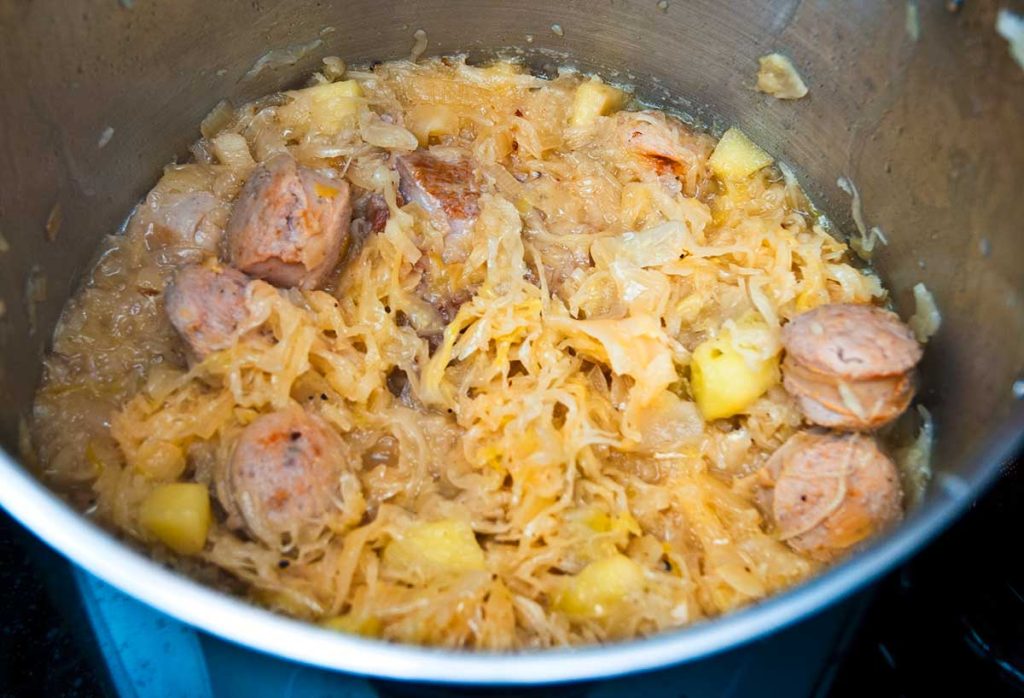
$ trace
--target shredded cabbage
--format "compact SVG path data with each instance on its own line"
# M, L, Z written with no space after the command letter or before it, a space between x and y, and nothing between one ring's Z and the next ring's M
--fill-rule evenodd
M587 126L569 126L577 74L544 81L507 62L479 68L452 59L389 63L344 74L362 90L355 114L332 130L287 120L301 111L265 101L219 112L191 163L170 167L120 236L110 238L89 283L66 309L36 407L34 435L44 473L98 519L144 541L138 506L163 478L215 484L240 431L260 414L298 403L336 428L354 455L339 484L346 513L318 539L287 554L248 539L217 518L200 555L182 560L157 547L153 553L206 580L224 581L210 570L226 571L253 601L334 627L400 641L486 649L515 649L596 642L661 632L750 603L812 574L817 565L765 531L760 512L738 478L754 470L800 423L798 410L777 386L734 419L704 423L695 408L688 380L691 350L725 331L750 362L778 354L780 324L803 310L827 302L880 300L885 294L877 279L849 264L847 249L794 207L791 188L769 169L728 187L713 180L706 165L714 140L645 112L599 115ZM254 281L248 291L249 320L235 345L189 367L158 297L173 267L216 253L194 242L198 224L169 225L166 210L178 195L200 193L209 198L202 233L215 237L250 168L285 148L306 165L343 171L358 196L382 196L391 214L383 231L354 244L334 284L303 294ZM404 116L425 105L443 105L459 129L426 135L432 145L470 157L481 177L480 213L458 258L445 260L446 231L415 205L402 205L389 157L418 147ZM629 149L627 136L636 123L668 130L675 164ZM464 299L448 323L421 291L426 282ZM616 569L631 569L629 585L607 578Z

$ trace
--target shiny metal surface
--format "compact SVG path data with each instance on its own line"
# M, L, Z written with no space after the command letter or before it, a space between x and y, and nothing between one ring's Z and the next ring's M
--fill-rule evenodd
M0 255L0 298L6 306L0 333L0 446L0 504L60 551L102 578L185 621L258 649L313 664L369 674L440 681L529 683L611 675L695 658L764 635L840 597L906 557L955 517L993 476L1022 439L1024 407L1013 395L1013 382L1024 377L1024 195L1024 74L994 30L996 2L968 2L958 14L937 3L917 3L921 23L915 40L904 3L742 0L728 3L703 0L568 2L457 0L250 1L0 0L0 230L11 249ZM837 176L850 176L860 189L868 224L882 226L891 241L875 257L904 317L913 311L910 288L921 280L934 292L945 319L923 362L923 401L936 417L935 481L925 502L901 527L868 550L799 588L728 617L650 639L598 648L507 656L463 654L388 645L327 632L256 609L163 570L79 517L16 464L18 421L28 413L43 351L64 302L88 266L99 238L114 231L169 160L184 156L202 118L221 97L239 102L297 83L327 54L355 63L408 56L416 29L427 32L428 54L467 51L475 58L516 50L541 71L567 61L637 86L640 94L715 127L734 123L792 166L814 199L847 232L853 230L848 198L836 185ZM810 86L810 97L798 102L777 102L753 90L758 56L777 49L791 56ZM297 63L243 77L266 50L318 40L323 42ZM37 329L30 332L24 288L34 265L46 280L46 298L37 304ZM64 219L54 242L44 236L47 217L58 202Z

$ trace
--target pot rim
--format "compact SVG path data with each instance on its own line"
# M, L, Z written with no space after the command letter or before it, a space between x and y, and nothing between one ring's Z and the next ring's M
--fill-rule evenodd
M605 678L698 659L741 645L792 624L846 596L898 564L953 522L994 479L1001 467L1024 443L1024 404L1017 404L974 459L980 465L966 478L938 475L932 496L901 525L867 549L802 584L733 613L652 637L599 646L506 653L456 651L390 643L344 634L276 614L220 592L162 566L83 517L0 449L0 505L42 540L76 564L116 588L181 621L232 642L304 664L374 677L454 684L538 685L575 680Z

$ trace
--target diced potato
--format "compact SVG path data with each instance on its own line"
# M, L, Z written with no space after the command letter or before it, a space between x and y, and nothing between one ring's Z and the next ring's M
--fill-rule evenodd
M456 574L485 569L486 565L483 550L479 547L472 529L466 521L451 519L413 525L388 544L384 551L383 559L385 564L394 568L421 572L428 575L451 573Z
M375 637L380 634L381 626L380 620L374 617L356 615L350 613L342 615L330 617L320 622L322 626L331 630L370 637Z
M209 496L206 485L198 483L172 483L158 486L142 502L139 512L139 521L147 532L179 554L188 555L199 553L204 547L211 519Z
M255 599L259 604L279 613L305 619L311 619L311 609L306 598L301 594L286 587L277 589L257 589L252 592Z
M703 342L693 351L691 367L691 386L698 408L706 421L729 417L742 412L778 381L778 356L753 365L733 345L727 335Z
M569 578L557 601L558 608L569 615L581 617L597 618L605 616L628 595L637 593L643 589L644 581L643 569L635 562L622 554L616 554L588 565L574 577Z
M677 311L683 322L691 324L698 318L704 306L704 300L700 294L694 293L683 298L679 303L677 307Z
M721 179L728 181L737 181L745 179L754 173L772 163L773 159L764 151L750 140L743 132L736 128L730 128L723 135L713 152L709 160L709 164L714 174Z
M172 480L181 475L187 465L184 451L176 444L156 438L149 438L141 444L133 461L135 468L148 477L160 480Z
M623 226L626 230L638 230L646 228L645 224L655 211L655 203L649 185L638 182L632 182L623 186L620 197L620 219Z
M629 511L622 512L613 517L603 510L597 508L587 512L583 520L589 528L600 533L616 533L623 532L639 536L642 532L638 523Z
M807 95L808 91L805 83L788 57L777 53L773 53L759 58L759 68L757 83L757 89L780 99L798 99Z
M278 116L283 122L294 126L325 133L331 133L339 131L349 118L356 114L360 99L363 95L360 85L353 80L323 84L287 93L294 101L278 108Z
M405 125L416 137L421 146L427 146L431 137L455 134L459 129L459 121L457 115L451 108L444 105L429 105L425 104L413 107L406 113Z
M575 91L571 119L571 124L578 127L592 125L598 116L607 115L619 109L625 104L627 96L625 92L593 79L587 82L580 85Z
M494 78L510 78L524 73L522 65L509 61L504 60L497 61L481 69L486 76Z
M810 310L820 305L827 303L829 299L827 291L823 289L809 289L802 292L797 296L795 305L797 310L802 313Z
M210 139L213 153L222 164L235 168L241 168L252 167L255 163L248 146L246 139L240 134L229 132L224 132Z

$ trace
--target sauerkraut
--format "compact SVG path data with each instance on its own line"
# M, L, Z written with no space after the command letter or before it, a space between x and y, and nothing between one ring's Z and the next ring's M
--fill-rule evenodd
M786 546L766 523L744 481L800 426L800 413L778 382L779 327L795 314L828 302L881 302L886 294L875 277L850 264L847 247L814 224L767 155L734 179L716 175L709 164L716 140L620 96L576 99L576 89L594 82L570 71L547 81L510 62L475 68L457 58L352 69L332 60L311 87L233 108L223 103L205 124L190 163L170 165L120 233L108 238L87 283L64 311L36 403L33 436L43 475L93 518L140 542L161 560L270 608L339 629L396 641L500 650L592 643L657 633L746 605L812 575L819 564ZM358 197L381 197L388 210L383 230L358 235L330 284L315 291L281 290L256 280L248 290L248 322L235 345L191 363L163 312L162 292L174 267L215 257L232 202L255 165L286 149L303 165L344 174ZM192 557L173 554L139 518L170 498L168 482L200 483L212 489L240 431L262 413L299 404L336 428L352 455L339 484L339 513L314 540L275 550L228 526L215 506L204 547ZM424 146L469 158L482 180L478 217L458 255L446 254L444 229L399 194L393 156ZM731 348L729 371L756 367L763 385L729 418L705 421L694 401L690 361L704 341ZM453 301L441 310L424 283ZM328 95L322 87L354 81Z

